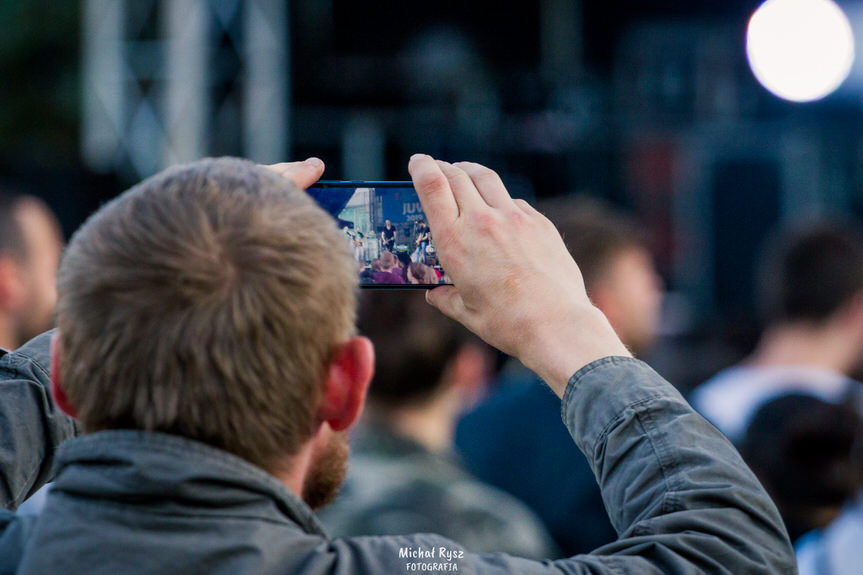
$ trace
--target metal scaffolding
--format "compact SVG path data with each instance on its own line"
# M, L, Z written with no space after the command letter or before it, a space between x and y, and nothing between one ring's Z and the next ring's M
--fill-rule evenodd
M287 0L86 0L84 19L84 117L82 134L84 159L94 170L123 172L136 177L145 177L172 163L187 161L214 154L237 154L263 163L286 159L289 147L290 105L290 77L288 4Z

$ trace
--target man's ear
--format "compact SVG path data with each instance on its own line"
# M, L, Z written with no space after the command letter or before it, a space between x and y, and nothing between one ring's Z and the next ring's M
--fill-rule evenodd
M21 272L19 264L11 257L7 255L0 255L0 309L7 310L11 310L18 309L24 297L25 288L21 279Z
M863 341L863 291L856 293L847 299L839 308L834 311L829 320L832 325L841 329L850 337L854 337L858 342Z
M490 350L482 344L468 343L461 346L450 361L445 374L451 381L453 387L457 389L462 397L461 401L468 406L472 405L481 398L492 373L492 362Z
M367 337L354 337L339 346L335 358L330 364L324 385L324 392L318 412L319 421L328 423L334 431L342 431L347 429L358 419L365 401L366 393L374 371L374 350L372 342Z
M838 309L841 316L841 320L846 323L853 323L858 325L863 324L863 291L859 291L852 296Z
M76 410L69 400L62 386L60 371L60 348L59 344L60 334L56 330L51 340L51 367L50 371L51 391L55 404L65 413L73 418L77 418Z

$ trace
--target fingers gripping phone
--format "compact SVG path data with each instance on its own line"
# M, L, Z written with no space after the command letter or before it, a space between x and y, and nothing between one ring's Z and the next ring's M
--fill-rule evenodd
M335 219L356 258L361 288L403 289L424 289L451 282L438 261L433 237L412 182L328 181L321 181L307 189L307 193Z

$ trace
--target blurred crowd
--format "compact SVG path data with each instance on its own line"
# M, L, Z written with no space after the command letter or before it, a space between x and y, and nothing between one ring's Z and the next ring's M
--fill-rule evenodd
M533 558L563 557L592 550L615 541L614 517L609 518L594 476L560 419L560 402L537 377L515 361L500 355L428 305L417 292L364 290L358 326L377 348L377 365L364 422L352 436L352 459L348 479L338 500L320 514L334 535L441 533L473 551L502 551ZM756 291L764 330L749 357L720 371L687 394L691 404L735 444L775 501L797 550L801 573L853 573L863 562L863 456L860 446L863 388L855 376L863 365L863 236L856 221L821 218L776 229L760 252ZM580 268L591 300L607 317L624 343L640 358L657 354L663 283L655 268L644 228L630 216L594 199L559 197L537 206L556 224ZM32 196L0 195L0 347L13 349L50 326L56 297L55 274L64 238L48 206ZM360 271L361 284L438 284L447 281L434 256L429 232L419 232L414 253L393 253L394 233L381 231L382 255ZM693 358L676 356L673 360L683 364Z

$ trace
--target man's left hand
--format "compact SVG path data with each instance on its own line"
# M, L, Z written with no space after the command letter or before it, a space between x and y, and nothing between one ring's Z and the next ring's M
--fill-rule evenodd
M319 180L324 171L324 163L318 158L313 157L301 162L287 162L268 165L263 166L294 182L297 186L304 190Z

